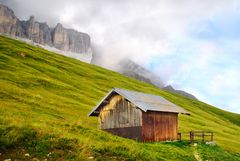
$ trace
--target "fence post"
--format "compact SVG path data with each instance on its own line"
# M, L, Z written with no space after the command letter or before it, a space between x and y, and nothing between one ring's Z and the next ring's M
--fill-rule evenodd
M213 132L211 132L211 141L213 141Z
M190 131L190 142L193 143L193 133L194 132Z
M204 140L205 134L204 136L204 131L202 131L202 142L204 142L205 138Z
M190 143L192 143L191 132L191 130L189 134L190 138Z

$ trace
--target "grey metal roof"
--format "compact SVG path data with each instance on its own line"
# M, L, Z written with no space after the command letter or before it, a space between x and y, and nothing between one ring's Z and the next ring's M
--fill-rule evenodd
M160 96L133 91L120 89L118 88L113 88L99 103L89 114L89 116L98 116L98 112L100 108L103 103L107 98L111 97L112 93L116 92L118 94L122 96L134 104L143 111L145 112L149 111L153 111L170 112L177 113L190 114L189 112Z

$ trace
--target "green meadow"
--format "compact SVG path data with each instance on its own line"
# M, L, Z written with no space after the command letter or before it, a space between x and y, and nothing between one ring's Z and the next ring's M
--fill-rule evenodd
M0 37L0 160L8 159L25 160L105 160L126 160L130 161L135 160L209 160L218 160L235 161L240 160L240 115L233 113L224 111L202 102L162 90L152 85L126 77L116 72L60 55L25 43L1 36ZM98 122L96 117L88 117L87 115L91 110L113 87L121 88L149 93L159 95L189 111L191 115L179 115L179 132L188 132L191 130L208 130L214 132L215 146L200 143L195 146L191 145L188 141L157 143L142 143L112 135L98 129Z

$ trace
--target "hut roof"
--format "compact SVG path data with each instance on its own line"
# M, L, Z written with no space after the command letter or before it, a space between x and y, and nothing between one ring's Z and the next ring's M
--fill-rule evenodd
M126 99L131 102L135 105L140 109L145 112L149 111L153 111L170 112L175 113L190 114L189 112L160 96L133 91L116 88L113 88L99 103L89 114L89 116L98 116L99 112L99 111L106 103L109 98L114 94L118 94L122 96Z

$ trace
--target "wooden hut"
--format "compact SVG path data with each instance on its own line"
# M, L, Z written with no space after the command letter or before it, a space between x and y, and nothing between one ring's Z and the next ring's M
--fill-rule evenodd
M109 92L89 114L89 116L98 116L99 123L100 129L104 130L116 135L141 141L148 142L168 141L177 140L178 134L178 114L181 113L186 114L190 113L180 107L179 107L167 100L159 96L138 92L133 91L114 88Z

